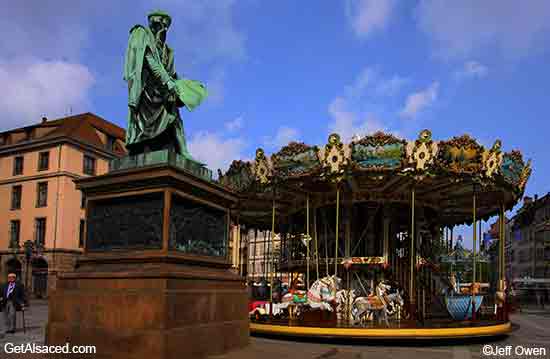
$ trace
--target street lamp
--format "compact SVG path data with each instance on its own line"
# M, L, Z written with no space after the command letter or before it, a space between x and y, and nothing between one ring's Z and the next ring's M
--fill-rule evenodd
M9 249L11 250L13 258L16 259L17 259L17 254L20 248L18 241L17 241L12 238L13 239L10 239Z
M26 240L23 245L26 262L25 285L27 289L28 292L29 290L29 284L28 280L29 272L29 267L31 259L36 255L40 255L42 253L43 247L42 243L30 240Z

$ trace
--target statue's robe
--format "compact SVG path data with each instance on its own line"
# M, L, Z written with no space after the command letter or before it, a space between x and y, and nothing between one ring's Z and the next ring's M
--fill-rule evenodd
M136 25L130 31L130 36L125 56L124 77L128 84L129 95L128 100L129 111L126 138L126 144L131 153L140 153L147 146L151 150L155 150L173 147L177 153L189 159L192 159L187 149L183 128L183 124L177 107L181 105L176 95L169 91L167 85L177 79L174 63L173 50L165 44L164 47L158 48L154 34L150 29L140 25Z

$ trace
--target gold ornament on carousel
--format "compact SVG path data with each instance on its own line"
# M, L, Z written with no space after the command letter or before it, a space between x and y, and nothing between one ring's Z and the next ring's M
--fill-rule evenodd
M417 140L408 142L406 148L407 156L409 163L414 164L414 169L418 171L425 170L427 166L433 162L437 154L438 150L438 146L436 142L432 140L432 136L431 131L426 129L421 131Z
M496 140L491 149L484 151L482 157L483 165L482 169L484 176L488 178L492 178L495 174L499 173L503 158L503 154L501 151L501 140Z
M342 143L339 134L334 133L329 135L328 142L324 149L319 150L319 157L325 170L322 176L329 179L333 182L339 182L343 178L346 167L349 163L350 154L349 147Z
M272 173L271 166L270 162L265 155L263 149L259 148L256 151L256 157L253 168L253 172L257 180L262 184L267 184L270 182L270 178Z

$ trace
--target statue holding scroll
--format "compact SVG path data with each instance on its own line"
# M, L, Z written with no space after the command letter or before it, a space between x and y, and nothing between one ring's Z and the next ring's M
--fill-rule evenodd
M136 24L130 31L130 36L125 56L124 73L124 79L128 84L129 95L128 100L129 111L128 118L128 127L126 137L126 145L130 155L168 149L190 160L193 160L187 149L182 120L179 113L179 108L185 106L188 110L192 110L200 104L207 94L204 85L196 81L185 79L179 79L175 69L173 51L166 42L166 36L171 23L171 18L167 13L160 11L154 11L148 15L148 27Z

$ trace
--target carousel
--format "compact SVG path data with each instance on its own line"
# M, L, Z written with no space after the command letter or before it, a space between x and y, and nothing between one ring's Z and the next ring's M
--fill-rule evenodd
M485 148L468 135L436 141L429 130L423 130L416 140L409 141L381 132L355 139L344 144L338 134L331 134L326 145L321 147L292 142L270 156L258 148L254 162L234 161L225 174L219 173L219 183L238 194L241 201L230 217L237 226L236 247L250 246L260 232L270 245L262 254L269 263L262 275L264 298L250 298L250 329L253 334L317 337L430 339L504 335L512 329L507 315L504 241L500 242L498 268L489 268L478 252L482 222L498 215L500 238L504 237L505 212L511 209L522 197L531 169L518 151L502 152L499 139L489 148ZM452 228L461 224L472 225L473 250L466 256L455 255L461 249L452 246ZM488 288L480 272L498 271L498 288Z

